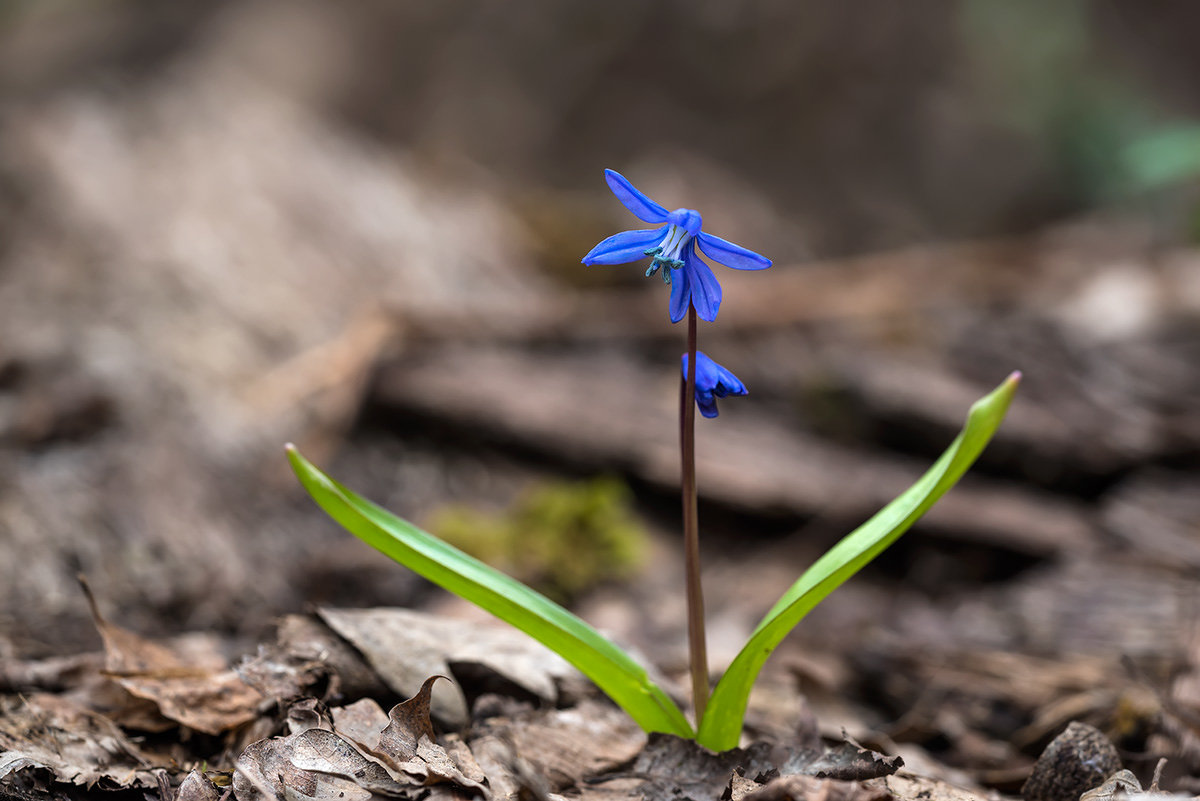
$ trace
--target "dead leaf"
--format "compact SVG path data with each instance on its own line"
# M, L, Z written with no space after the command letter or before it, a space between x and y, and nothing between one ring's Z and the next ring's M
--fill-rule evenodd
M901 801L994 801L996 793L976 788L970 788L930 777L913 775L905 770L881 780L895 798Z
M770 781L760 789L744 796L745 801L887 801L892 798L891 793L883 786L870 786L862 782L831 779L823 779L812 776L798 774L779 777Z
M350 740L369 752L378 751L381 732L389 725L390 718L373 699L364 698L350 705L331 709L334 731Z
M418 693L386 714L368 698L348 707L329 709L328 718L314 698L296 703L289 711L290 736L265 739L249 746L239 759L234 784L239 800L296 796L318 799L364 799L376 795L410 798L428 795L428 785L445 785L469 796L489 796L483 775L463 743L451 737L449 750L434 742L429 710L430 695L437 677L427 679Z
M851 741L847 741L827 751L815 760L805 765L798 773L822 779L834 779L844 781L862 781L891 775L904 765L902 757L896 756L887 757Z
M341 697L365 697L386 695L387 688L351 645L322 622L309 615L287 615L278 625L275 644L260 646L256 656L244 660L236 667L239 677L266 697L284 701L311 694L314 688L328 682L322 699L332 702Z
M1119 795L1124 796L1145 795L1140 783L1134 774L1126 768L1112 774L1100 785L1085 792L1080 795L1079 801L1114 801Z
M474 791L486 797L487 793L482 774L475 765L476 777L468 777L442 746L435 742L430 713L430 699L436 682L445 676L433 676L426 679L417 693L411 698L395 706L388 714L389 723L379 735L377 748L373 755L378 757L394 778L415 781L423 785L449 783L461 788Z
M237 762L233 782L234 791L239 801L272 801L276 799L286 797L286 793L312 798L327 798L338 797L346 789L341 784L353 784L338 779L338 789L318 797L318 774L297 767L291 763L291 738L299 735L292 735L287 738L273 738L253 743L244 750ZM371 793L356 787L351 788L351 798L367 799Z
M510 744L511 750L541 775L552 792L581 784L585 778L601 774L635 758L647 743L647 735L622 711L610 703L588 700L570 709L537 711L519 719L491 718L473 728L470 745L474 753L481 739L499 738ZM502 762L503 752L490 751L493 761ZM729 772L725 769L720 777L721 786Z
M255 720L263 696L230 670L210 637L180 638L172 649L107 622L102 616L87 584L81 579L95 624L103 640L106 654L106 674L135 696L152 701L167 718L201 732L216 735Z
M314 728L331 729L332 723L329 712L316 698L303 698L290 705L287 711L286 722L290 733L294 734Z
M329 774L353 782L360 788L374 792L392 795L403 795L412 787L395 782L384 767L361 754L350 742L331 731L315 728L301 733L292 738L290 759L293 765L299 769Z
M273 801L278 798L293 797L327 800L368 799L377 794L393 797L415 796L415 783L397 783L383 766L364 755L347 740L326 729L313 728L284 737L266 739L248 746L238 759L232 787L240 801Z
M97 785L110 789L131 787L154 788L157 784L148 759L110 719L56 696L38 693L25 697L7 696L0 698L0 779L14 772L40 768L50 771L58 781L89 787Z
M0 690L25 692L33 690L59 692L75 688L94 678L104 665L104 656L96 651L80 654L54 657L38 660L3 659L0 663Z
M729 785L721 797L721 801L741 801L756 791L764 787L764 785L751 779L746 778L741 770L735 770L731 776Z
M527 636L509 627L455 620L405 609L340 610L323 608L317 612L329 626L358 649L390 688L406 697L415 696L426 677L437 674L454 675L453 664L473 664L488 669L545 703L552 704L558 700L557 681L578 677L578 672L559 656ZM467 700L457 683L446 683L437 687L432 698L432 713L451 727L465 726L469 719Z
M417 693L407 700L393 707L388 714L389 722L380 735L378 749L392 758L401 761L411 760L417 753L417 746L422 738L432 741L435 735L430 717L430 705L432 690L438 679L445 679L445 676L435 675L426 679Z
M180 784L175 797L175 801L219 801L220 793L212 782L198 769L192 769Z
M517 753L509 738L490 735L472 742L473 752L482 770L487 776L489 785L495 798L504 799L520 799L524 801L547 801L550 797L545 778L532 764Z

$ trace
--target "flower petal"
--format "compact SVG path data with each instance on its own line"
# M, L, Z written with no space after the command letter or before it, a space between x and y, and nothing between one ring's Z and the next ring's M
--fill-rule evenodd
M719 378L717 368L720 366L703 352L698 350L695 381L697 392L705 392L710 393L717 385ZM688 354L684 353L682 357L682 369L685 379L688 367Z
M645 251L659 244L667 232L668 225L658 229L641 229L622 232L609 237L598 244L582 259L582 263L588 265L603 265L622 264L638 260L644 257Z
M703 416L709 418L718 416L716 399L731 394L737 395L746 394L744 385L728 370L701 351L697 351L697 358L694 395L695 401ZM681 367L685 381L688 367L688 354L684 353L681 359Z
M709 267L695 252L693 243L689 243L684 252L684 265L683 272L687 275L692 305L694 306L700 319L711 322L715 320L722 297L721 287Z
M668 211L636 188L625 177L613 170L605 169L606 180L611 190L621 203L631 212L641 220L651 223L659 223L666 222L669 215Z
M687 269L672 269L670 274L671 278L671 291L669 307L670 318L673 323L678 323L686 314L691 302L691 291L689 283L688 273Z
M767 268L772 265L772 261L759 254L706 232L700 232L697 237L701 251L710 258L717 262L729 267L742 270L758 270Z
M749 394L743 382L734 374L720 364L713 362L717 375L717 385L713 393L718 397L725 397L729 395L739 396Z

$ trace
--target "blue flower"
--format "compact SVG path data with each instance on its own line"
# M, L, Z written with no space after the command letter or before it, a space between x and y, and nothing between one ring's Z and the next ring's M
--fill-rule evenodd
M768 268L773 262L761 255L701 230L703 220L697 211L683 208L670 212L638 190L622 175L612 170L605 170L606 181L620 202L639 219L653 224L666 223L661 228L626 231L607 238L594 247L581 261L588 265L609 265L633 262L644 256L652 256L652 262L646 272L647 278L662 268L663 279L672 286L669 309L672 322L679 322L692 304L701 320L715 320L721 300L721 288L710 268L695 252L695 245L710 259L735 269L756 270Z
M697 351L697 357L695 383L695 400L702 415L707 418L719 416L715 399L733 395L741 396L748 393L746 387L733 373L714 361L701 351ZM682 355L682 370L685 381L688 367L688 353Z

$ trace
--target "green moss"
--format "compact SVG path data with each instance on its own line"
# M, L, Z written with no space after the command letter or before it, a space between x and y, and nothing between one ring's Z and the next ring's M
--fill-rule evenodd
M590 481L545 483L524 491L506 511L491 515L462 505L447 506L434 514L428 524L431 531L453 545L535 587L556 600L570 601L598 584L629 577L641 563L647 534L632 512L630 490L616 478L598 478Z

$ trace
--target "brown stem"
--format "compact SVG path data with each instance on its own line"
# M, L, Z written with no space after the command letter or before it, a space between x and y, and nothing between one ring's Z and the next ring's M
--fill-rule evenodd
M695 465L695 394L697 349L697 320L695 308L689 305L688 318L688 357L686 374L681 383L680 431L682 473L682 498L688 623L689 655L694 707L697 727L703 717L709 693L709 677L707 664L703 597L701 584Z

